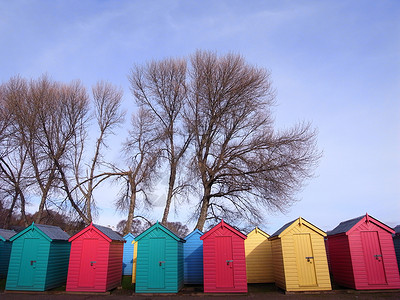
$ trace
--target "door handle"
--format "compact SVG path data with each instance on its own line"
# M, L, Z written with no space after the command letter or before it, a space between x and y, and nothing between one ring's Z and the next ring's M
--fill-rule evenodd
M226 260L227 265L230 266L228 265L232 262L233 264L233 260Z
M305 257L307 260L307 262L310 262L311 259L314 259L314 257Z
M162 264L165 264L165 261L159 261L159 265L161 268Z
M95 261L91 261L90 264L92 266L97 262Z
M30 265L33 266L34 262L35 264L36 262L37 261L34 260L30 261Z

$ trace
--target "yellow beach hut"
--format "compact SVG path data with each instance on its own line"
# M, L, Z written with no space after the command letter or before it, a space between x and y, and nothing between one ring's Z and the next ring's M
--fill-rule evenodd
M272 243L274 277L275 283L278 287L288 291L312 291L331 290L331 285L324 240L326 233L301 217L286 224L268 238Z
M132 243L134 246L133 258L132 267L132 283L136 283L136 275L137 257L137 252L138 242L134 240L133 239Z
M274 278L272 260L272 250L271 246L272 242L268 240L269 235L257 227L248 234L245 243L246 266L247 276L247 283L269 283L274 282Z

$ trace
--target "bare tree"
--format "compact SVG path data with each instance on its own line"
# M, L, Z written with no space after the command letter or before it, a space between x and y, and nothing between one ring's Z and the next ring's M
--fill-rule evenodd
M186 131L182 130L182 116L183 108L186 104L187 97L186 76L186 61L181 59L167 59L158 62L153 61L144 66L137 66L132 69L130 76L131 89L139 105L148 111L157 122L159 128L161 129L159 138L164 142L164 150L169 168L169 176L167 197L162 220L162 224L166 225L171 204L173 198L183 190L185 184L181 182L177 182L177 170L191 140L191 135Z
M198 206L198 218L196 227L202 230L207 219L223 218L245 221L255 223L262 221L261 209L266 208L283 210L294 201L293 195L301 187L304 180L310 177L320 155L316 149L316 133L309 124L299 124L285 131L275 131L270 108L274 103L274 92L271 87L270 75L266 70L248 65L241 56L232 54L219 57L214 53L197 51L192 57L190 74L191 88L191 96L186 113L187 124L194 136L194 145L195 151L192 162L193 173L201 178L202 196Z
M72 160L77 187L82 195L84 200L83 209L87 217L89 223L92 221L92 210L95 206L93 195L94 190L106 179L113 175L109 173L102 173L96 174L96 171L99 172L99 166L102 162L103 157L102 150L107 147L106 142L107 135L114 134L113 131L124 121L124 113L121 109L123 91L104 81L100 81L92 88L95 112L95 118L97 122L98 130L98 135L94 147L94 153L90 163L86 164L84 157L86 150L85 146L87 141L86 132L75 135L74 150ZM86 131L85 126L80 129ZM82 169L87 171L82 174Z
M129 133L129 137L124 146L124 153L126 160L127 170L120 171L120 175L126 182L126 188L117 202L117 206L120 210L128 212L127 218L123 234L127 234L131 230L134 217L135 208L137 205L137 197L140 193L143 197L143 201L148 201L146 190L151 190L151 183L156 173L161 151L160 149L158 135L154 120L152 116L147 110L139 109L138 113L132 117L132 128Z

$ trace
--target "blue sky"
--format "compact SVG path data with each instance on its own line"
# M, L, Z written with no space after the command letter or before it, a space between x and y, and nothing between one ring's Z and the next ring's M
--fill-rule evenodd
M188 56L198 49L216 51L220 54L231 52L242 54L249 63L269 69L277 95L277 105L274 110L277 128L289 127L301 120L310 121L319 130L318 147L324 153L314 177L296 197L300 200L285 214L266 214L265 221L260 227L271 233L287 222L301 216L324 230L331 230L341 221L368 213L391 226L400 223L400 1L153 1L10 1L0 0L0 79L3 83L16 74L32 79L46 73L56 80L68 82L79 78L87 88L99 80L107 80L123 88L126 108L132 107L132 103L127 76L133 64L142 64L149 60L170 57ZM114 225L123 217L113 212L111 194L103 193L97 196L102 208L97 223ZM171 219L185 221L184 213L176 216L173 212ZM161 212L155 210L155 218L161 218Z

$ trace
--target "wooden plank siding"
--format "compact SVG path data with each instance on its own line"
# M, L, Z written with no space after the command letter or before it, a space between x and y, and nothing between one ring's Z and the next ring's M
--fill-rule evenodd
M337 284L348 287L355 288L354 275L352 266L351 255L347 236L333 236L328 239L328 243L330 260L331 272L333 279Z
M277 286L282 289L286 290L286 284L285 273L283 256L283 252L284 250L282 246L281 239L275 239L271 241L271 245L273 256L273 263L274 279L276 286Z
M54 288L61 286L65 284L67 279L68 267L70 251L70 243L65 243L56 241L56 242L51 243L50 248L48 261L47 272L45 287L46 290Z
M393 240L395 252L398 266L399 271L400 269L400 234L397 234L393 236Z
M105 292L114 288L120 285L122 276L122 270L123 248L124 242L122 240L112 240L105 235L91 224L71 238L71 248L66 289L68 291L99 292ZM88 254L94 258L93 268L88 274L86 269L82 269L82 263L87 264L91 263L85 260L88 256L84 247L84 243L89 240L96 241L96 252ZM91 280L86 280L88 278Z
M393 230L367 214L363 217L357 218L339 224L337 228L344 225L341 224L350 222L352 226L340 233L336 228L331 232L337 233L328 236L329 244L329 250L331 257L332 272L335 282L345 287L353 288L358 290L381 289L396 289L400 288L400 279L398 266L396 258L392 236ZM379 271L369 271L367 265L371 263L380 268ZM378 255L378 257L374 257L366 250L370 247L373 247L374 254ZM362 241L363 237L370 236L375 238ZM377 277L380 282L375 282Z
M132 283L136 283L136 277L137 261L137 252L138 242L136 241L134 241L134 249L132 265Z
M140 235L136 237L137 245L136 280L135 289L136 293L177 293L182 288L184 283L183 264L183 240L178 237L160 224L156 223ZM165 243L165 247L163 255L165 259L164 267L162 272L164 272L163 287L150 287L153 280L152 275L158 266L151 264L151 259L148 253L151 253L150 244L152 239L164 239Z
M203 284L203 241L199 239L203 234L200 230L196 229L185 238L186 242L183 247L184 251L184 284Z
M43 291L60 286L65 284L68 266L69 249L70 245L67 240L53 240L44 234L34 223L12 238L12 246L9 269L6 284L6 290L33 291ZM36 241L37 251L33 254L32 249L27 249L25 242L32 239ZM32 273L31 281L29 285L21 279L28 272ZM22 259L27 256L32 254L35 259L30 262ZM53 226L47 226L52 230L55 228L63 232L60 228Z
M123 247L123 275L132 275L133 267L134 246L134 236L130 233L126 235L125 234L124 238L126 242Z
M10 257L11 254L12 244L10 241L6 241L0 240L0 278L6 278L8 270Z
M283 272L279 261L276 263L277 267L275 276L276 280L276 285L287 291L310 291L331 290L331 285L325 246L324 237L320 230L310 223L301 218L293 222L291 226L287 227L278 237L274 237L270 240L280 239L281 253L277 252L278 244L273 245L274 257L278 254L282 256ZM309 236L310 245L309 246L312 251L312 259L308 262L314 265L311 268L312 275L315 279L315 283L309 284L303 284L302 281L306 275L305 270L298 267L301 262L299 259L305 259L304 257L299 258L299 247L295 242L295 235L305 235ZM276 259L279 260L278 256Z
M200 238L203 240L203 254L204 288L204 292L231 293L247 293L247 280L245 256L244 241L247 237L223 221L223 220L211 229ZM231 237L231 247L233 263L233 287L217 287L217 275L224 271L218 270L216 256L219 251L223 251L223 249L218 249L216 241L217 237Z
M272 261L272 243L268 239L269 235L257 228L256 228L248 234L245 243L246 262L247 282L250 283L269 283L274 282L273 266Z

